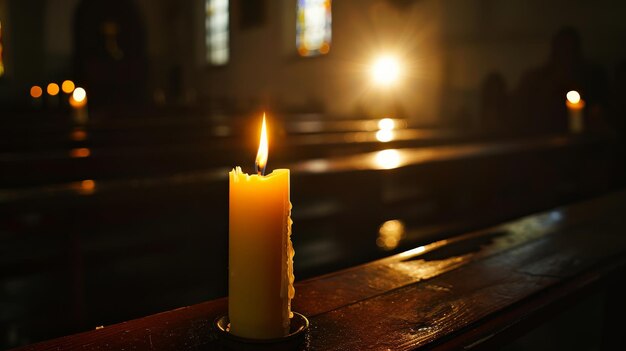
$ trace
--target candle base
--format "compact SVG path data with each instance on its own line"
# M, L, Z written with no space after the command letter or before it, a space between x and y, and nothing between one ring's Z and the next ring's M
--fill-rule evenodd
M234 335L229 332L230 323L227 315L217 318L214 322L214 326L217 332L221 344L228 350L238 351L257 350L274 350L279 351L306 350L308 342L308 335L309 321L305 316L297 312L293 312L293 318L291 318L289 334L283 337L267 339L255 339L245 338Z

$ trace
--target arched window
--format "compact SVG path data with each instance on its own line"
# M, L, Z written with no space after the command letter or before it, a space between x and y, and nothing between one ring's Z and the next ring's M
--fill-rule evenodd
M212 65L225 65L229 60L229 0L205 0L206 15L205 19L206 39L206 58L208 63Z
M332 21L331 10L331 0L298 0L297 10L296 37L296 44L298 52L301 56L314 56L328 53L330 49L331 39L331 25Z

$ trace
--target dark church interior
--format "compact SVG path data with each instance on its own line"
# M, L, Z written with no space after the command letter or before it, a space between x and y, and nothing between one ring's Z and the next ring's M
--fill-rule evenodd
M254 176L262 119L266 116L269 147L267 170L289 169L295 294L291 307L308 318L305 340L292 350L626 350L623 328L626 305L626 1L423 0L0 0L0 350L190 350L285 349L278 346L226 346L212 322L227 310L233 214L229 204L229 171L238 166ZM269 201L256 204L260 211L270 211Z

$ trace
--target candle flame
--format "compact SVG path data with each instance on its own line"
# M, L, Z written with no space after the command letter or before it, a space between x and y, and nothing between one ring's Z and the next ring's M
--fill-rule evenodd
M260 175L264 175L267 162L268 158L268 143L267 134L265 113L264 112L261 131L260 142L255 164L256 172Z
M574 90L567 92L566 97L567 99L570 103L575 104L579 103L581 99L580 94L576 91L572 91Z
M87 102L87 95L85 89L84 89L80 87L75 87L75 88L70 96L69 101L70 105L75 108L79 108L85 106Z

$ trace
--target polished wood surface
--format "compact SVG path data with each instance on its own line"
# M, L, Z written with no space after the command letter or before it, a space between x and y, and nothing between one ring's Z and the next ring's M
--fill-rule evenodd
M227 167L210 167L165 175L154 174L112 179L101 173L92 179L0 189L0 264L6 296L10 303L0 329L15 330L4 339L7 344L17 346L89 329L96 325L115 323L226 295L227 281ZM619 186L621 173L613 171L618 162L611 141L600 137L557 135L412 147L404 147L391 143L377 143L380 150L342 155L343 147L321 147L322 151L339 155L305 160L273 160L272 167L292 168L292 192L296 278L303 279L364 263L431 242L563 204L602 194ZM390 223L402 224L404 229L388 245L381 233L382 227ZM32 175L45 182L48 174L43 171ZM147 161L133 166L139 168L155 163Z
M307 348L311 350L411 350L434 347L438 349L487 348L502 344L536 316L553 311L558 306L615 277L626 268L626 192L622 191L588 201L522 218L498 226L425 245L381 260L297 283L294 309L307 315L312 322ZM216 335L211 327L212 321L226 311L226 298L212 301L110 326L25 347L18 350L116 350L125 349L148 350L200 350L220 348Z

